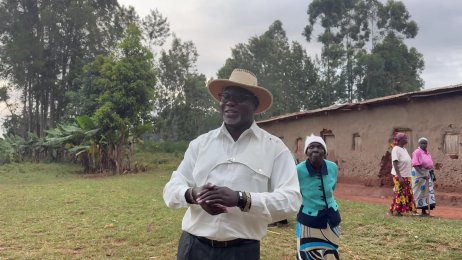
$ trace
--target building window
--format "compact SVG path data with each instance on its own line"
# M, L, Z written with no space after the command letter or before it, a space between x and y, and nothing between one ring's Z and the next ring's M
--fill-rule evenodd
M353 144L352 149L357 151L361 151L361 138L359 134L358 133L354 133L356 134L353 134Z
M298 137L295 142L295 147L296 145L295 152L297 154L299 153L304 154L305 152L304 150L303 152L304 146L304 142L302 138L300 137Z
M323 129L320 134L321 136L324 140L326 144L328 152L327 153L327 159L335 162L336 160L336 151L335 136L332 130L324 129Z
M444 139L444 153L450 155L452 159L455 156L457 158L459 154L459 135L454 133L446 133Z
M321 136L324 140L328 148L328 150L335 149L335 136L331 130L323 129L320 134Z

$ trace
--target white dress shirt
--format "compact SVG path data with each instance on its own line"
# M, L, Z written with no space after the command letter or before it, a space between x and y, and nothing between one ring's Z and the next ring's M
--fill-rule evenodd
M296 214L301 206L301 197L296 168L292 155L288 149L281 140L258 127L254 121L251 127L242 133L238 140L234 141L224 125L198 137L190 143L183 160L166 185L163 192L164 202L171 208L188 208L182 222L182 229L194 235L222 241L240 238L261 240L267 232L267 225L272 222L287 218ZM207 183L228 187L233 190L250 192L252 204L249 212L243 212L237 207L228 208L228 212L214 216L210 215L198 205L188 204L185 199L185 193L189 188L202 186Z

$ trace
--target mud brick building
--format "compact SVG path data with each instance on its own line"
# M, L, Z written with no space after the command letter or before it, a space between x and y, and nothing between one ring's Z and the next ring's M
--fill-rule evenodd
M462 191L462 157L460 153L462 144L462 84L445 87L401 94L368 100L362 102L336 105L320 109L283 115L258 122L258 125L273 134L280 137L300 161L306 159L303 150L305 136L313 133L324 138L328 147L328 158L339 165L339 182L347 182L362 183L369 186L376 186L391 185L390 171L391 167L391 160L390 156L392 137L395 131L405 132L409 138L409 142L406 147L411 154L418 146L417 140L423 136L429 139L429 150L434 160L438 182L438 189L450 192Z

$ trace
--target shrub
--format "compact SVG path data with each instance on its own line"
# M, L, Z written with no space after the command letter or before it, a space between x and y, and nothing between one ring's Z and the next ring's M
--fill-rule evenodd
M145 140L143 145L139 146L139 149L145 151L155 153L153 152L168 153L183 154L186 150L188 146L188 142L184 141L179 141L175 142L171 141L157 141Z
M10 143L0 138L0 164L3 164L12 162L14 159L15 152L13 148Z

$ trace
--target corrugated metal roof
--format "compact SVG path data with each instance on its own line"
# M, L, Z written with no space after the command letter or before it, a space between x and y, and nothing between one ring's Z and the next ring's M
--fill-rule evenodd
M341 111L356 110L360 110L365 107L372 105L377 105L385 103L389 103L399 101L409 101L416 98L428 97L441 95L453 93L462 93L462 84L452 85L444 87L429 89L418 91L404 93L382 97L376 98L354 103L338 104L323 108L299 112L291 113L279 116L274 117L264 120L258 121L257 124L263 124L278 121L282 121L295 119L321 113L325 113L331 111Z

